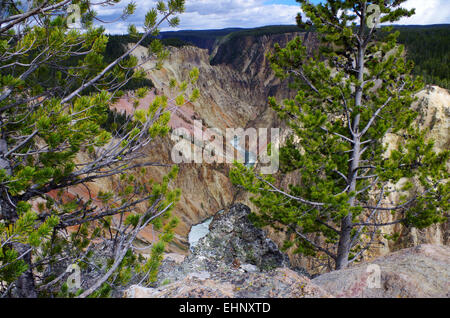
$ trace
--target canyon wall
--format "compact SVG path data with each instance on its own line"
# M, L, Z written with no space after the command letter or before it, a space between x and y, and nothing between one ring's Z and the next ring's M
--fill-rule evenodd
M224 134L226 128L268 127L278 127L282 125L268 106L268 96L275 96L280 99L292 96L293 92L288 90L287 85L274 76L266 57L267 50L277 43L283 46L296 36L306 37L304 33L293 33L271 36L261 36L254 42L254 37L243 37L239 46L245 57L224 55L223 49L216 49L213 54L220 54L220 58L212 58L207 50L191 46L179 48L169 48L170 54L160 70L148 72L148 78L154 83L155 89L141 101L140 107L147 107L156 94L163 93L174 98L174 91L167 86L171 78L181 82L187 79L193 67L198 67L200 75L196 86L200 89L200 98L194 103L189 103L173 112L169 125L173 128L183 127L193 132L194 120L201 120L204 128L214 127ZM247 195L238 191L231 183L228 176L230 166L226 164L191 164L179 164L180 172L174 186L182 189L181 201L174 211L181 221L176 230L176 238L169 250L173 252L188 253L187 236L191 226L200 223L205 219L238 200L251 206ZM147 149L147 159L163 162L171 163L170 155L174 142L167 138L160 138ZM153 69L154 63L145 63L147 52L146 48L140 47L134 53L146 69ZM117 111L132 112L131 104L125 96L114 106ZM157 167L152 169L148 178L159 181L168 169ZM142 239L149 240L152 236L151 231L142 234ZM305 40L313 47L313 41L310 37ZM225 50L229 50L231 45L225 42Z

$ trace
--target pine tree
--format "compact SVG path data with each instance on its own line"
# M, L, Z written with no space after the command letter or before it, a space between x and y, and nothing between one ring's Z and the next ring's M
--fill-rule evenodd
M269 57L275 74L283 79L289 78L291 87L297 90L296 97L279 103L270 97L270 105L288 125L292 132L286 143L280 150L281 171L296 176L297 180L285 188L280 187L273 176L263 176L239 164L230 174L233 182L256 194L252 199L260 211L252 216L254 221L261 226L269 225L287 233L285 248L294 247L296 252L308 255L325 256L338 270L347 267L351 262L360 260L363 255L379 238L380 227L397 224L422 228L446 220L449 206L448 175L447 166L449 152L434 153L432 140L425 140L424 135L413 123L418 113L410 108L415 93L423 87L421 80L410 75L413 65L404 59L404 47L395 43L399 33L383 27L384 39L374 23L373 5L377 5L381 13L381 23L394 22L403 17L410 17L414 12L401 8L402 0L392 1L331 0L316 5L304 0L298 0L308 20L303 24L301 15L296 19L301 26L311 26L310 31L317 32L321 39L320 51L310 57L298 37L283 48L276 46ZM383 141L389 133L402 139L392 150ZM393 192L401 192L401 202L389 203L386 198ZM393 222L382 222L390 212L396 217Z
M119 0L109 0L96 4L86 0L44 0L24 1L2 1L0 23L0 297L75 296L83 297L106 296L119 291L127 282L139 280L148 282L154 278L166 243L172 239L177 220L170 213L179 197L180 190L170 190L170 182L176 177L177 167L172 168L161 183L146 183L142 177L157 162L146 162L142 151L157 137L167 134L170 112L168 108L169 97L157 96L146 110L136 110L133 116L125 118L122 126L109 127L109 132L101 127L107 123L110 107L123 93L122 89L129 81L145 79L145 73L131 54L145 39L157 35L159 26L165 21L175 27L180 21L175 15L184 11L184 0L161 1L145 15L144 33L139 34L135 26L130 25L129 32L136 44L113 60L104 61L104 52L108 39L104 34L103 21L96 16L95 9L97 5L115 5ZM160 230L159 242L153 246L151 256L148 262L133 252L132 244L140 231L151 223ZM96 197L81 198L67 195L67 189L76 186L87 186L98 179L115 177L117 186L113 192L100 191ZM90 279L84 279L78 290L74 290L66 283L68 266L74 265ZM156 60L159 67L168 53L157 39L149 47L149 59ZM148 92L148 88L142 87L131 93L137 105ZM135 11L136 5L132 3L125 7L121 18L125 19ZM180 96L187 95L188 84L184 82L179 91ZM189 83L194 83L199 73L193 69ZM70 9L79 15L69 15Z

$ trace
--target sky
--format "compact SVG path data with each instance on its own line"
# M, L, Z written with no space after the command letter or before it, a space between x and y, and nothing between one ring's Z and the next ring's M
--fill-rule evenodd
M294 0L186 0L186 11L179 16L181 21L180 25L175 29L163 24L162 31L179 30L219 29L231 27L249 28L270 25L278 25L295 24L295 18L300 9L300 5ZM408 9L416 8L416 14L409 18L403 19L395 24L433 24L450 23L450 0L408 0L403 6ZM137 5L136 13L126 20L104 25L109 34L126 33L127 27L131 22L139 27L144 19L144 14L156 4L157 0L133 0ZM118 4L112 7L97 7L96 10L102 19L110 21L115 19L122 11L128 0L123 0ZM321 0L313 0L314 4Z

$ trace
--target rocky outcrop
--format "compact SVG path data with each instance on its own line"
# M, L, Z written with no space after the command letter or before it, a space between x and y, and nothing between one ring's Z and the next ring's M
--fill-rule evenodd
M210 231L206 237L202 239L201 245L194 248L192 254L187 257L194 260L201 258L208 262L222 262L229 264L237 262L241 264L247 263L255 266L262 270L270 269L289 265L289 261L285 254L280 252L277 246L272 240L268 238L263 230L257 228L249 221L248 216L251 212L249 207L242 204L236 204L227 210L223 210L216 214L210 226Z
M174 282L194 273L196 276L209 278L213 276L223 278L229 273L250 272L266 272L277 268L290 266L288 257L280 251L275 243L269 239L264 231L255 227L248 219L250 209L242 204L237 204L217 213L209 226L210 232L198 241L190 254L180 263L172 257L166 258L161 267L158 279L159 285L168 280ZM305 270L297 269L304 275L309 275Z
M171 254L166 257L161 267L156 288L146 288L138 286L134 286L127 290L126 296L137 298L193 297L197 298L208 297L250 298L271 297L289 298L304 297L328 297L329 295L320 288L312 284L305 270L288 268L290 265L287 256L280 252L274 242L267 238L264 231L254 227L248 219L250 210L246 205L238 204L226 210L219 212L214 218L210 225L210 232L198 242L191 254L181 260L179 255Z
M212 298L278 297L285 298L309 297L314 298L327 297L350 298L446 298L450 297L450 248L443 246L421 245L382 257L372 262L361 264L351 268L332 272L319 276L311 280L287 268L281 268L265 273L241 273L229 274L221 279L216 277L211 278L205 273L201 275L191 274L179 281L159 288L146 288L138 286L132 286L124 296L134 298L169 298L186 297L201 298L205 297Z
M437 298L450 298L450 248L445 246L427 245L421 245L415 247L402 250L377 259L372 262L358 265L351 268L327 273L313 279L312 282L336 297L367 298L422 298L426 297Z

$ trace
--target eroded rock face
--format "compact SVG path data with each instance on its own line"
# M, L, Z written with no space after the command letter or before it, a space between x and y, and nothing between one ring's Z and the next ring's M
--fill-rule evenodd
M219 212L214 218L210 226L210 231L206 237L202 239L201 245L197 246L190 257L195 258L203 257L209 261L222 262L229 264L235 262L252 264L262 270L285 266L289 266L289 261L285 254L280 252L276 244L270 239L266 235L263 230L257 228L249 221L248 216L251 212L249 207L242 204L236 204L229 209Z
M417 94L417 101L411 105L411 108L417 111L418 115L415 121L415 125L421 129L426 131L426 138L434 139L434 151L439 152L449 149L450 145L450 95L448 90L435 86L428 86ZM400 239L396 241L381 240L385 243L370 252L375 256L384 255L390 252L422 244L449 245L450 225L449 218L446 223L436 224L424 229L419 229L412 227L406 227L400 224L395 225L382 228L382 234L401 233ZM384 140L388 147L388 153L402 142L398 136L391 134L387 134ZM396 204L400 202L401 192L392 192L385 201L386 205L390 202ZM393 221L397 216L387 213L382 213L379 218L380 223ZM420 189L416 181L414 188L409 191ZM407 179L403 179L399 183L400 186ZM447 165L450 172L450 161Z
M277 268L290 266L288 257L280 251L275 243L267 237L264 231L255 227L248 219L250 209L242 204L237 204L216 214L209 227L210 231L205 237L201 238L188 256L181 263L166 259L161 266L158 282L162 283L168 280L173 282L192 274L206 278L214 276L223 277L226 273L249 272L260 272L269 271ZM299 273L308 274L305 270L298 269Z
M296 36L307 36L301 32L274 36L242 39L241 48L242 58L235 57L248 66L244 69L233 61L222 58L214 66L210 62L211 56L207 50L191 46L179 48L170 48L170 54L160 70L150 72L146 75L154 84L156 89L143 99L139 107L147 108L156 94L164 93L173 97L173 91L167 86L171 78L181 82L189 78L189 72L195 67L199 68L200 74L197 85L201 92L200 97L195 103L189 103L173 112L169 125L173 128L183 127L192 133L195 120L201 120L205 129L212 127L217 128L224 133L226 128L264 127L268 128L281 126L275 115L268 105L268 97L273 95L280 99L286 98L293 94L285 84L275 77L265 56L266 52L278 42L283 46ZM239 196L228 178L229 164L180 164L180 174L171 186L182 190L181 199L173 213L181 220L175 231L175 239L168 248L172 252L188 254L189 249L187 237L191 226L200 223L218 211L233 204L236 199L246 204L250 204L247 194ZM172 164L171 151L174 144L169 138L155 140L146 151L146 160ZM146 178L159 182L167 172L167 168L153 167ZM113 107L120 111L133 112L132 103L124 97ZM149 230L141 233L140 238L144 241L151 242L157 234ZM133 54L142 62L147 54L147 49L139 46ZM143 68L151 69L153 64L147 63ZM308 43L314 40L311 36Z
M372 262L358 265L351 268L327 273L313 279L312 282L337 297L366 298L395 298L399 297L416 298L430 297L435 298L450 298L450 248L446 246L426 245L421 245L415 247L402 250L377 259ZM376 274L377 269L373 265L379 266L379 285L377 281Z

